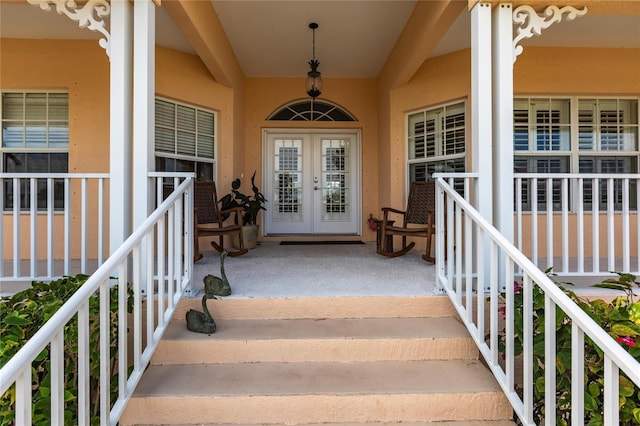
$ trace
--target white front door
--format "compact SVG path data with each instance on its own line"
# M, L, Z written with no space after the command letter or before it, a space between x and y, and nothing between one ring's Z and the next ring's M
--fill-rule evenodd
M287 131L283 132L265 131L265 138L265 196L268 200L265 215L265 231L267 235L305 234L309 235L316 234L355 235L359 233L360 220L359 161L359 132L347 131L332 133L328 131L304 132Z

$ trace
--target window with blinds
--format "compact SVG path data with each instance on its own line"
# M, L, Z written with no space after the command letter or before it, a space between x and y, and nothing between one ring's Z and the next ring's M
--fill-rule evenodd
M464 172L466 159L466 102L458 102L434 108L426 109L412 113L407 116L407 140L409 181L422 181L431 179L431 175L436 172Z
M574 98L561 99L523 98L514 98L514 162L515 172L528 173L638 173L639 156L638 143L639 126L638 119L638 99ZM540 191L537 200L539 209L545 209L547 201L552 202L554 209L560 210L560 182L553 182L553 200L547 200L545 195ZM590 181L585 181L583 205L587 209L592 208L592 197L593 189ZM531 209L531 189L523 181L523 209ZM620 209L622 205L622 189L619 184L614 190L615 209ZM604 208L608 195L606 186L599 189L600 207ZM633 197L630 208L636 208L637 200ZM635 188L631 188L631 194L637 193Z
M8 173L66 173L68 169L69 123L69 95L64 92L3 92L0 113L2 120L2 130L0 150L1 159L0 171ZM20 209L30 209L30 185L28 179L22 179L20 183ZM37 210L47 209L46 182L43 178L37 181ZM62 180L54 180L54 209L62 209L64 200L64 185ZM7 179L2 182L4 186L4 209L12 209L14 197L12 182Z
M182 171L195 172L198 180L214 180L215 172L216 115L214 112L183 104L163 99L155 99L155 137L156 171Z

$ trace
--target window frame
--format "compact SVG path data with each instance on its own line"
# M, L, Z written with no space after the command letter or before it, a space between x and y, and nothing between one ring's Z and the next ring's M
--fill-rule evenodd
M610 174L610 170L603 172L599 166L594 166L594 171L580 171L584 160L591 159L594 165L600 165L623 160L628 161L630 171L620 170L614 173L640 173L640 98L631 96L551 96L529 95L514 95L513 102L514 115L513 134L514 172L519 173L558 173L557 172L531 171L528 165L526 171L518 170L515 165L520 161L525 161L529 164L539 160L564 158L568 168L559 173ZM540 150L530 149L536 140L533 132L531 100L550 100L550 105L556 102L565 101L569 110L569 149L557 150ZM593 101L597 104L615 102L618 113L621 106L632 121L615 124L602 123L602 113L607 111L595 107L591 122L581 121L584 111L580 109L585 101ZM517 104L527 101L528 107L528 150L515 149L522 138L522 132L518 133L518 128L524 128L523 122L518 122L518 113ZM616 137L619 141L617 150L600 149L602 127L607 128L617 127ZM590 129L592 149L584 149L586 136L585 129ZM570 191L570 205L573 211L577 210L577 200L572 195L576 189ZM625 139L633 139L630 149L624 149ZM592 200L584 198L584 208L591 208ZM554 181L554 200L559 192L559 184ZM524 200L524 209L531 210L530 201ZM544 208L545 200L539 200L538 209ZM554 210L560 210L559 204L554 202ZM616 210L622 208L616 202ZM600 207L605 208L600 200ZM638 200L632 200L635 205ZM627 134L624 130L631 130Z
M0 173L13 173L25 175L25 180L21 180L21 200L20 211L26 211L30 209L30 185L27 179L31 174L49 174L68 173L69 168L70 122L69 118L70 100L69 91L65 90L1 90L0 95L0 121L2 130L0 136ZM28 164L29 156L46 156L47 170L39 170L7 171L5 165L5 156L18 154L23 156L23 161ZM5 106L4 97L9 94L22 94L22 117L18 120L11 118L5 118ZM44 105L44 119L38 118L28 118L28 97L30 95L44 95L46 99ZM13 145L5 146L5 123L20 123L22 127L22 141L21 146ZM51 110L57 105L51 101L51 94L64 94L66 114L66 119L52 118ZM45 140L44 144L29 146L29 123L42 124ZM64 187L60 181L56 179L54 186L54 211L64 211ZM11 210L13 206L13 191L11 187L5 187L4 194L4 211ZM51 158L52 154L62 159L66 166L64 171L51 171ZM63 129L65 143L51 141L55 136L50 129ZM47 211L47 198L38 198L36 211L40 213ZM36 186L46 188L46 182L39 178ZM12 186L9 181L2 184ZM33 128L31 132L38 132Z
M154 158L157 172L158 170L159 161L174 160L177 164L186 162L191 164L196 175L197 180L216 180L217 173L218 141L218 112L214 110L160 96L156 96L153 104L157 106L158 101L172 104L174 108L174 127L162 126L158 124L157 107L154 116L154 128L155 132L154 141ZM194 134L194 149L195 155L189 155L184 153L180 153L178 148L180 140L179 141L178 132L182 131L186 133L185 129L180 129L178 123L178 110L180 107L194 110L195 122L193 134ZM212 157L198 156L198 138L204 132L199 132L198 119L200 112L213 115L212 133L211 135L213 146L211 150ZM158 151L157 147L158 143L158 132L157 130L159 126L167 129L171 129L174 133L174 141L175 145L173 153L166 151ZM205 176L199 172L200 166L205 164L212 169L210 175Z
M467 170L468 120L468 106L467 99L465 98L410 111L405 114L405 132L407 175L408 181L416 180L414 171L416 166L424 165L425 180L432 180L431 175L427 172L430 166L436 169L436 172L445 172L449 164L462 161L462 172ZM425 124L424 136L433 133L434 143L433 151L428 148L429 142L425 136L423 156L411 158L416 149L416 140L418 135L411 126L418 122L412 122L412 118L419 115L423 115L422 123L427 123L429 115L435 115L433 131L428 130ZM453 144L455 152L447 155L446 134L462 131L462 143L454 141L458 135L454 135ZM463 119L462 125L446 126L446 118L454 118L461 115ZM455 111L450 114L446 114L448 109ZM462 151L457 150L460 146L462 147ZM434 155L428 155L432 151ZM457 108L461 110L456 113Z

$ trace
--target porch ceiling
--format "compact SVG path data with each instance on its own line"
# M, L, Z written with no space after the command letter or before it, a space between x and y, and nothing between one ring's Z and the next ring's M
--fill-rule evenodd
M325 77L371 78L377 76L414 8L417 0L309 0L287 1L211 0L244 75L248 77L301 77L308 71L307 61L311 58L311 33L307 23L314 21L320 25L316 33L316 56L321 62L320 69ZM628 16L604 15L600 12L555 25L544 31L542 36L525 41L522 45L617 47L640 48L640 16L636 14ZM45 12L24 2L0 0L0 37L13 38L97 39L99 34L78 27L76 23L54 12ZM466 7L429 56L436 56L470 47L470 17ZM157 41L159 45L191 53L195 52L163 6L157 10Z

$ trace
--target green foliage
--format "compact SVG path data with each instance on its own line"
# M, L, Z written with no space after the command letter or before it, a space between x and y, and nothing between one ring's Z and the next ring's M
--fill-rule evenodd
M4 366L18 351L42 326L88 279L87 275L80 274L73 277L67 276L50 283L33 282L32 287L12 296L0 298L0 367ZM64 326L64 376L65 424L77 424L78 369L78 323L76 315ZM32 420L34 425L49 425L51 420L50 409L50 385L51 377L49 351L48 346L36 358L32 365ZM90 297L89 306L89 338L91 417L91 424L99 422L99 378L100 372L99 357L99 294ZM110 329L111 365L112 378L111 383L111 402L117 397L117 352L118 330L117 324L118 286L113 286L110 295L111 325ZM15 397L15 386L13 386L0 397L0 425L14 425ZM127 312L132 312L133 304L132 290L128 288Z
M597 323L617 341L636 359L640 361L640 302L633 302L633 284L638 284L637 278L630 274L618 274L619 279L609 279L593 286L624 291L626 296L616 298L609 303L600 299L590 300L582 299L558 283L559 287L573 300ZM568 317L558 308L555 316L556 344L556 425L571 425L571 324ZM589 426L603 426L604 394L604 353L585 335L584 354L585 369L584 373L585 393L584 397L585 411L585 424ZM533 290L533 346L534 414L536 424L544 424L545 409L544 404L544 372L545 368L544 343L545 320L544 311L544 292L535 284ZM621 372L619 380L619 404L620 426L640 425L640 390ZM515 312L514 324L515 336L513 344L516 357L522 354L524 333L523 326L523 294L520 290L520 285L516 281L514 290ZM504 354L505 343L503 334L500 340L500 348Z

